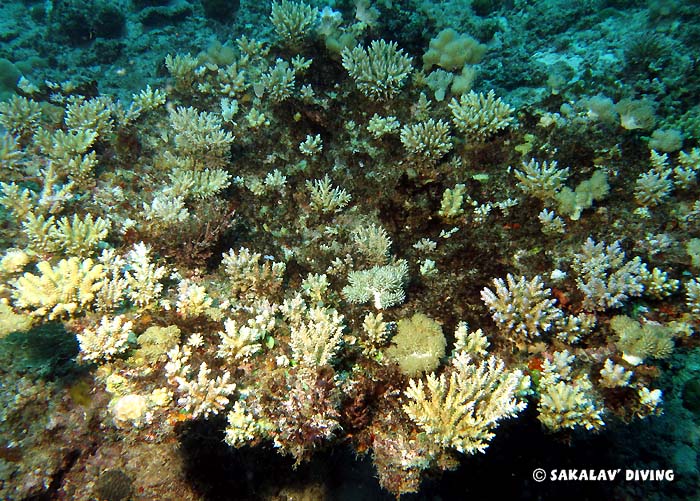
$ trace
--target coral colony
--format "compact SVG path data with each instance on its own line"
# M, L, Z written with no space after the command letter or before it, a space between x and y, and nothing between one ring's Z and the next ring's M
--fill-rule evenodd
M661 383L669 359L691 353L700 316L700 201L696 196L700 154L690 117L679 103L656 111L651 92L622 86L609 96L594 93L561 100L569 77L553 65L541 104L535 107L479 81L480 63L499 56L486 43L452 27L434 30L425 45L407 47L378 33L379 17L390 2L363 2L343 11L313 3L274 0L266 13L267 36L241 35L227 43L204 43L201 53L163 53L161 82L118 97L75 82L32 81L24 76L0 105L2 241L0 264L0 332L6 341L56 331L78 341L77 361L89 387L7 371L1 416L5 433L30 411L98 430L97 440L134 447L170 445L189 422L221 419L226 448L267 447L301 465L337 444L347 444L373 462L380 486L395 496L420 491L423 479L454 468L470 456L486 454L500 427L529 413L552 438L571 440L662 414L668 391L676 401L681 390ZM2 497L19 498L49 488L52 470L30 460L31 436L4 438ZM61 488L76 498L122 499L109 490L126 490L139 468L110 470L99 483L85 451L83 469L95 476L82 485L68 474ZM68 402L83 402L94 422L71 416ZM54 402L43 412L33 407L39 401Z

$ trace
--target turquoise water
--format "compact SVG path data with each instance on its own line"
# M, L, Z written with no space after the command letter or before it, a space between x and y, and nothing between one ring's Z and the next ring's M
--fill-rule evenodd
M302 3L232 0L23 1L0 5L0 499L9 499L465 499L696 499L698 490L700 262L698 4L691 1L592 1L368 0Z

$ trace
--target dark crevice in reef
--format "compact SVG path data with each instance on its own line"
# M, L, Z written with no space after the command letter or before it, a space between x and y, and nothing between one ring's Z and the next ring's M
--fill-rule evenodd
M635 461L653 459L634 456L641 453L632 443L622 444L615 436L619 431L615 425L595 435L576 433L566 436L547 434L539 422L533 404L519 418L502 423L487 453L461 456L459 468L426 479L421 486L421 493L401 496L406 501L504 498L514 500L547 499L563 498L577 500L609 499L612 491L626 483L618 476L615 482L588 482L550 481L551 470L614 469L632 467ZM234 449L224 443L225 418L220 416L207 420L199 420L184 424L180 432L180 441L187 477L204 500L255 500L277 495L286 489L318 483L325 499L344 500L390 500L396 499L380 487L369 455L355 455L350 447L341 445L318 452L310 462L293 467L294 458L280 456L272 444ZM544 468L548 474L548 479L540 483L533 481L533 470ZM647 426L644 422L630 425L638 430L628 435L635 441ZM621 457L621 449L633 456Z

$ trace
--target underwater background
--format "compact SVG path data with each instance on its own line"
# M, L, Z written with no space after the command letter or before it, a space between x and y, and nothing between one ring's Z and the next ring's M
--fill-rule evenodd
M0 3L0 500L271 500L494 499L697 499L699 495L700 323L700 1L286 0L20 0Z

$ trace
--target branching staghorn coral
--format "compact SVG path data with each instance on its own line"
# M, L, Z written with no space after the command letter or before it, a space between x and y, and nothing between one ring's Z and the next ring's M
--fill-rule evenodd
M227 415L227 422L228 426L226 427L224 440L229 445L233 447L240 447L255 439L257 435L261 432L260 427L254 416L248 410L243 402L237 400Z
M553 200L556 194L560 191L569 175L569 168L559 169L556 161L548 162L546 161L540 162L533 158L528 162L522 161L522 170L515 169L514 173L518 181L518 187L525 193L540 199L546 202Z
M389 252L392 242L384 228L375 224L358 226L352 233L352 239L354 248L366 259L372 264L382 265L388 261L389 256Z
M401 130L400 137L402 143L408 152L410 156L429 163L436 162L452 149L452 145L449 127L447 123L441 120L436 121L431 118L423 122L404 126Z
M86 100L82 98L72 99L66 108L65 124L69 129L78 131L83 130L96 132L97 136L103 139L112 131L114 124L111 115L111 109L113 102L107 97L97 97Z
M173 56L169 54L165 58L164 63L171 76L175 79L175 87L182 92L190 92L196 78L195 71L199 65L199 62L189 54L180 54Z
M644 287L644 294L653 298L658 299L666 298L674 293L679 288L680 280L669 278L668 273L657 268L653 268L650 273L645 267L642 271L642 279Z
M169 194L160 192L156 194L150 204L143 202L143 217L148 223L149 229L155 233L166 231L176 224L180 224L188 220L191 216L186 206L183 198L179 196L170 196Z
M171 185L165 189L170 194L198 200L206 200L216 195L230 185L231 181L231 175L226 171L222 169L211 169L195 170L177 167L168 173Z
M29 247L36 252L43 253L63 252L65 255L82 257L92 254L97 247L107 236L110 226L110 222L99 217L95 219L89 213L83 220L75 213L71 219L64 217L56 222L53 216L46 219L42 214L36 215L32 212L29 212L22 224L23 229L29 240Z
M132 329L133 322L126 320L124 315L118 315L113 317L104 316L100 318L100 324L95 327L87 327L76 334L77 339L80 345L81 359L85 361L91 361L110 360L128 349L128 343L129 336L133 335Z
M250 312L250 318L244 323L228 317L224 322L224 331L218 331L220 339L217 349L217 357L227 360L247 360L262 348L262 342L268 334L272 331L276 324L275 315L278 309L278 305L271 304L266 300L259 300L250 307L245 309Z
M651 358L663 359L669 356L672 352L674 347L673 338L673 328L654 322L648 322L641 324L632 318L622 315L611 318L610 327L618 336L616 343L617 347L623 352L622 358L632 365L639 365L644 359Z
M129 118L133 120L142 114L153 110L165 104L167 96L165 92L159 89L152 89L150 85L147 85L145 89L143 89L137 94L132 94L132 103L127 113Z
M696 315L700 315L700 278L693 278L685 284L686 298L686 305L690 310L692 314Z
M545 235L562 234L566 233L566 226L562 218L557 215L552 211L545 208L538 215L538 219L542 226L541 230Z
M305 140L299 144L299 148L301 153L307 156L313 157L314 156L321 153L323 146L322 140L320 134L316 134L315 136L307 135Z
M641 205L645 207L652 207L660 204L669 196L673 188L673 182L669 177L673 171L668 165L668 154L659 155L655 150L650 151L652 168L639 176L635 184L635 200Z
M165 366L165 372L170 383L177 387L177 391L181 395L178 399L178 404L182 406L183 410L191 414L193 418L206 417L213 414L217 414L229 404L229 397L236 389L236 383L229 383L232 375L227 370L215 378L210 377L211 371L205 362L201 363L196 375L193 379L194 372L190 365L191 350L187 347L181 350L178 345L168 352L169 361Z
M178 285L178 296L175 304L177 312L184 318L188 318L197 317L205 314L213 304L213 299L207 295L205 286L198 285L189 279L182 279Z
M639 402L641 407L637 412L638 417L645 417L651 415L657 415L661 414L661 405L663 401L661 389L650 390L646 387L641 387L638 391Z
M605 387L609 388L622 387L628 386L634 373L625 369L624 366L616 364L610 359L606 359L603 367L600 372L600 384Z
M487 287L480 292L482 300L490 310L494 321L500 329L511 336L511 341L519 344L525 339L531 339L539 337L553 328L557 320L562 316L562 312L553 305L557 302L549 297L550 289L545 289L542 280L539 275L529 281L524 277L520 277L517 281L513 275L508 274L505 282L500 278L493 279L495 292Z
M468 354L477 360L487 356L490 344L487 338L481 329L478 329L470 332L466 322L460 322L455 330L455 334L454 353L462 351Z
M408 275L408 265L406 261L400 259L397 263L380 266L375 266L367 270L355 271L350 272L348 276L348 285L343 288L343 294L348 301L359 304L373 302L375 308L381 310L401 303L406 299L403 287Z
M484 452L495 435L494 430L501 420L515 416L527 406L518 396L518 392L529 385L529 379L520 370L508 371L502 361L493 356L477 365L471 359L465 352L455 354L448 374L444 373L438 377L433 373L426 376L426 381L411 379L405 393L407 400L403 407L404 411L427 435L430 439L442 448L453 448L460 452L472 454L478 452Z
M105 274L103 265L94 263L90 258L83 261L76 257L60 260L54 267L47 261L42 261L36 265L39 275L26 273L14 283L13 299L16 307L29 310L32 315L41 317L45 316L50 320L61 318L66 316L70 317L90 307L99 291L103 287Z
M688 153L681 151L678 156L678 165L673 169L674 181L675 187L679 189L689 189L697 183L697 174L700 169L700 148L693 148L690 153Z
M367 126L367 130L376 140L388 134L392 134L400 128L400 124L398 120L395 116L389 116L383 117L375 113L370 119Z
M113 249L104 249L98 259L99 263L104 266L105 277L103 281L103 286L98 292L96 298L96 305L98 310L102 312L110 312L119 308L126 296L129 283L123 275L123 270L126 265L126 260Z
M335 384L333 371L328 368L313 369L303 365L290 373L281 384L281 391L274 395L274 400L268 403L268 410L260 421L268 425L264 435L272 439L274 445L284 454L291 454L295 459L297 464L310 458L312 453L325 442L331 439L340 427L339 410L341 396L339 388Z
M395 42L387 42L383 40L373 40L368 49L358 46L351 49L346 47L342 53L342 62L343 66L354 80L359 90L366 96L377 101L387 100L398 93L412 70L411 64L412 58L405 55Z
M23 155L22 151L19 148L16 138L10 133L5 132L0 134L0 168L2 168L4 172L10 171L10 170L14 171L16 163L20 160Z
M222 121L217 115L207 112L200 112L192 107L179 107L170 111L170 124L173 131L173 138L176 150L180 155L193 157L196 168L213 167L220 167L227 159L234 137L230 132L222 130Z
M283 60L278 58L273 66L268 69L268 72L261 76L262 82L270 97L273 102L281 102L291 97L295 82L295 71L289 67L289 63Z
M448 219L458 217L464 213L464 209L462 206L465 200L465 193L466 195L467 202L472 202L471 197L466 192L466 186L463 184L456 184L453 189L447 188L444 192L441 201L441 206L438 214L442 217Z
M224 331L219 331L220 341L218 348L217 356L229 360L245 359L251 356L260 350L262 346L260 342L265 335L265 331L254 326L244 325L239 325L234 319L227 319L224 323Z
M583 313L576 315L565 315L556 320L556 337L561 341L569 344L573 344L579 342L586 336L592 332L596 325L597 321L595 315Z
M620 247L620 242L616 241L609 245L604 242L596 243L590 236L581 248L581 252L574 255L572 267L578 275L576 279L577 286L584 294L583 306L587 310L602 310L621 306L627 298L641 295L644 290L643 280L644 274L649 272L640 258L636 257L629 261L625 261L625 254Z
M326 274L321 274L309 273L302 282L301 288L305 296L310 300L312 304L323 305L326 299L329 289L330 284L328 281Z
M343 189L339 187L332 188L331 182L329 177L326 174L323 179L306 182L306 186L309 192L311 205L314 209L319 210L324 213L336 213L341 211L350 201L352 197Z
M386 343L388 335L388 324L384 321L382 313L375 314L369 311L364 318L362 326L365 336L359 341L364 355L375 357L381 356L380 348Z
M285 262L273 262L267 259L260 263L262 255L258 253L254 253L243 247L236 252L232 249L223 255L222 266L231 283L231 291L235 294L243 294L253 297L259 294L272 294L280 288L286 267Z
M319 14L318 9L310 6L302 2L294 2L286 0L273 0L270 18L277 34L285 44L293 46L297 45L307 37L318 20Z
M33 137L34 144L38 147L40 151L55 160L59 161L64 164L75 157L84 153L93 145L98 136L97 132L91 129L83 129L63 131L59 129L52 132L42 128L36 131Z
M595 430L604 426L602 415L603 411L591 395L592 385L586 376L582 376L571 382L562 380L541 382L541 393L538 408L539 413L538 418L549 430L556 432L565 429L574 429L580 427L590 430Z
M126 294L133 304L140 308L146 308L153 305L155 301L159 298L163 289L163 285L160 280L166 275L167 269L152 262L150 256L150 248L142 242L135 245L133 249L126 255L126 262L129 267L124 276L127 285Z
M39 125L42 115L41 105L36 101L20 96L15 95L8 101L0 103L0 124L7 130L18 137L21 140L32 135Z
M454 97L449 104L453 117L453 123L458 130L467 136L467 141L480 142L515 123L515 118L511 115L515 110L496 96L492 89L486 95L472 91L461 95L459 101Z
M290 344L294 360L307 367L314 368L330 364L340 347L344 327L343 318L336 310L322 307L314 307L306 310L300 321L290 320L291 339Z

